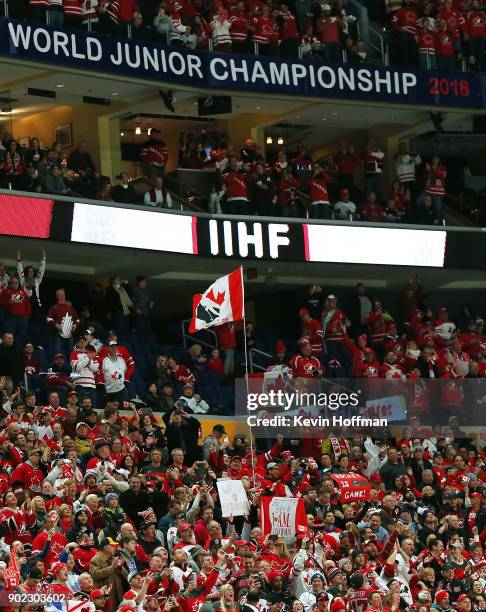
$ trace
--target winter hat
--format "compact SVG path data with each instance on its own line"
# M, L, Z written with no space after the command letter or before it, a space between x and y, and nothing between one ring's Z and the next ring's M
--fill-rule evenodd
M104 594L102 590L100 589L93 589L90 593L90 601L92 601L95 599L104 597Z
M67 567L65 563L57 562L53 564L51 568L51 573L53 577L56 577L60 570Z
M342 574L341 570L340 569L335 567L336 568L332 568L328 573L328 577L330 581L335 577L338 575Z
M118 499L118 495L112 492L105 495L104 502L107 506L112 498Z
M447 591L443 589L441 589L436 592L435 599L435 603L441 605L444 600L449 597L449 595Z
M330 608L330 612L337 612L341 611L346 610L346 605L345 600L340 597L338 597L333 599Z
M355 589L359 589L363 586L364 582L364 578L363 574L358 573L354 573L350 578L349 580L349 584L351 588Z
M324 582L324 578L322 574L318 572L312 574L310 578L310 580L311 584L313 580L317 578L323 580Z

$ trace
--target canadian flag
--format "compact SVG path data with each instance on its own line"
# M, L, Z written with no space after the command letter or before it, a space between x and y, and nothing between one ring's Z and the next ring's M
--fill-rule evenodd
M227 275L218 279L202 294L197 294L193 296L193 317L188 331L191 333L217 325L233 321L237 321L244 318L244 295L242 267Z

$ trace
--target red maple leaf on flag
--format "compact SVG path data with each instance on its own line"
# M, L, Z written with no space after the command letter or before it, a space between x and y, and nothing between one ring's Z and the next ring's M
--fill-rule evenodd
M221 305L224 301L225 291L218 293L217 297L214 296L214 294L213 289L211 289L206 296L207 299L215 303L216 304Z

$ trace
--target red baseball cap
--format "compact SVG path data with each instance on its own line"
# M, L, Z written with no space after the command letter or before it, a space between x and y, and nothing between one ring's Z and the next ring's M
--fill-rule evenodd
M180 532L188 529L192 529L192 525L186 522L181 522L178 527L178 531Z

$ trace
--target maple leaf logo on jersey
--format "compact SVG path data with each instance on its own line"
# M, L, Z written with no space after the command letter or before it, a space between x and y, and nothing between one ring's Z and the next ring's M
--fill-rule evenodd
M217 296L214 295L213 288L201 300L197 308L196 317L206 323L210 323L219 317L221 306L225 300L225 291L221 292L218 292Z

